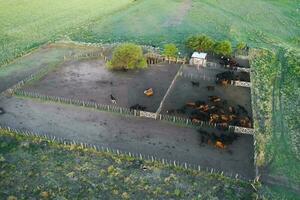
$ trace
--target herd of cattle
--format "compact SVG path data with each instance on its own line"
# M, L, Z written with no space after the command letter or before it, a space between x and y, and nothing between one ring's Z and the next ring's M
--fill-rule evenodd
M239 135L234 133L228 134L220 133L222 134L217 134L213 132L209 132L199 129L198 131L200 134L200 143L203 144L213 145L214 146L221 149L225 149L228 145L232 144L234 140L236 140L239 136Z
M225 86L231 84L232 81L243 81L248 82L250 81L250 77L248 73L246 72L242 72L226 71L227 72L218 73L216 76L216 84Z
M217 128L221 130L228 130L229 125L250 128L252 127L251 119L247 111L243 106L239 105L236 107L229 105L227 101L222 99L217 96L209 96L207 101L203 101L189 102L180 109L178 111L179 113L188 114L193 122L195 123L203 121L207 121L211 124L217 124Z

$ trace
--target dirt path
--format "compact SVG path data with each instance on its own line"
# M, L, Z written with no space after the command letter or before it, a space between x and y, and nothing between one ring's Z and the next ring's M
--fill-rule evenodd
M192 0L184 0L173 15L164 23L164 26L169 27L175 27L181 24L184 18L187 14L191 8L192 6Z

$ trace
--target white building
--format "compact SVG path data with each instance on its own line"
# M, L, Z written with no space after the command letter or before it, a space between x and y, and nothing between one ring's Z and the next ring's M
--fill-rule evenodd
M204 66L206 65L207 53L198 52L194 52L191 57L190 61L190 65L197 65L198 67L200 66Z

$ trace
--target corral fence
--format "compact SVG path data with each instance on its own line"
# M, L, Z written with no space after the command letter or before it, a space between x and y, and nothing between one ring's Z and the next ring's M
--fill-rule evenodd
M114 105L110 105L98 104L99 103L71 99L60 97L44 95L37 93L33 92L29 92L21 90L16 90L14 94L18 96L20 96L34 98L45 101L49 101L67 104L97 109L97 110L106 111L127 115L139 116L139 111Z
M221 65L216 63L210 62L206 62L205 68L206 67L210 69L227 69L234 70L238 72L245 72L250 73L251 69L250 68L236 67L231 67L228 65Z
M147 118L169 122L183 126L194 128L204 127L208 127L217 128L219 124L212 124L206 121L200 121L194 122L188 118L171 115L167 115L148 112L132 109L122 107L114 105L110 105L100 104L93 102L78 100L71 99L60 97L44 95L37 93L20 90L16 90L15 95L24 97L35 98L44 101L49 101L72 105L85 107L87 108L91 108L102 111L106 111L123 115ZM235 133L242 134L248 134L252 135L254 131L249 130L241 127L229 126L228 130Z
M128 156L135 159L140 160L145 160L150 162L154 162L162 164L168 167L179 167L186 170L191 170L224 176L238 180L247 181L253 181L252 179L246 178L237 173L223 172L225 171L215 169L210 167L201 167L200 165L190 164L186 162L182 162L163 158L159 158L154 155L147 155L140 153L125 151L120 150L115 148L106 147L101 145L92 144L84 142L77 142L77 141L51 135L39 132L34 132L22 129L23 130L13 128L6 126L0 125L0 130L15 134L20 135L27 137L33 137L45 140L49 142L54 142L63 145L67 146L74 145L83 148L94 150L100 152L109 153L122 156Z
M163 56L158 53L151 52L146 54L145 55L145 56L147 60L147 64L151 65L152 64L162 63L167 62L170 64L186 64L188 63L188 59L186 57L182 58L178 57L175 58Z
M179 72L179 76L181 76L181 77L195 81L199 80L203 80L208 81L215 82L217 81L216 77L207 76L206 74L198 73L193 73ZM230 85L241 87L244 87L251 88L251 82L237 81L231 80L230 83Z
M251 88L251 82L236 81L233 81L233 84L234 86L245 87Z
M59 40L61 41L57 41L54 43L61 44L72 44L82 46L96 47L103 48L114 48L122 44L124 44L123 42L119 42L105 43L93 43L81 42L68 40L66 41ZM146 45L138 45L144 50L150 52L158 52L161 50L159 49L161 48L152 46Z

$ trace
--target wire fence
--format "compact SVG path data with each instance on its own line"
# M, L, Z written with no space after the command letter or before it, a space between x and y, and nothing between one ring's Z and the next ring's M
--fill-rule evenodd
M132 158L140 160L144 160L152 162L156 162L164 165L170 167L177 167L188 170L193 170L224 176L235 179L245 181L252 181L254 180L244 177L237 173L224 172L224 171L209 167L204 167L202 166L179 161L156 157L155 155L147 155L140 153L125 151L120 150L115 148L105 147L101 145L87 143L85 142L78 142L74 140L70 140L68 139L47 134L38 132L34 132L26 130L22 130L14 128L7 126L0 125L0 130L5 131L9 133L13 133L24 136L29 137L34 137L46 140L50 142L55 142L66 146L71 145L75 145L79 147L84 148L95 150L99 152L105 152L117 155L126 156L132 157Z
M72 99L61 97L45 95L33 92L29 92L21 90L16 90L14 94L18 96L20 96L34 98L45 101L49 101L67 104L97 109L97 110L106 111L117 113L125 115L130 115L137 116L139 115L139 111L137 110L121 107L114 105L110 105L100 104L93 102Z

